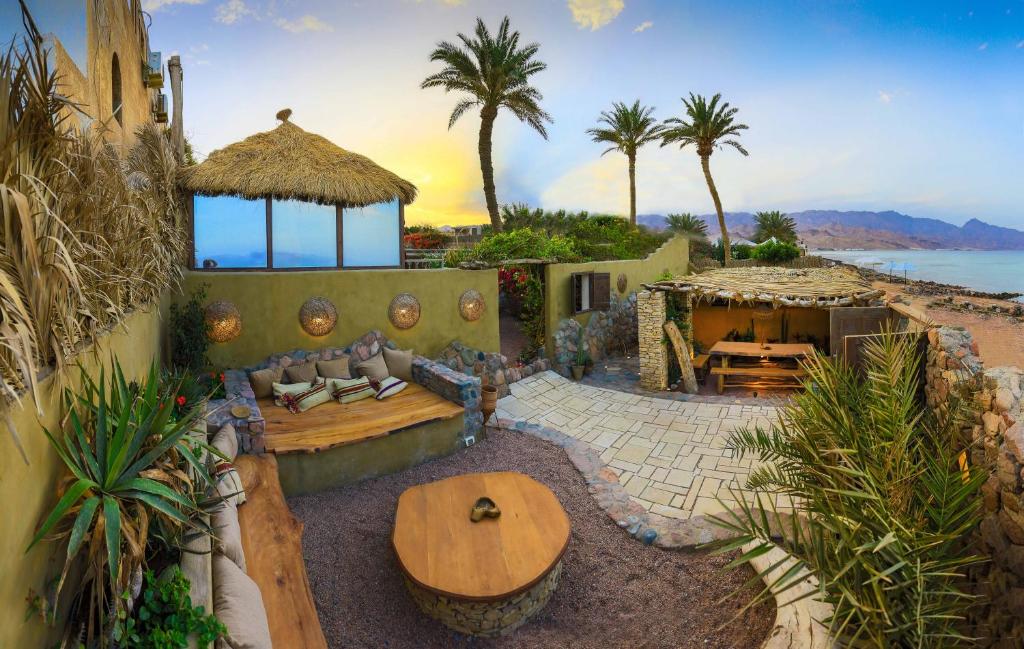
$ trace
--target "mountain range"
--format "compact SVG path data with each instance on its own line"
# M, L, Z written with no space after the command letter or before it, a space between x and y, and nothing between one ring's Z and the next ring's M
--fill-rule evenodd
M993 250L1024 250L1024 231L988 224L973 218L960 227L937 219L914 217L894 211L871 212L867 211L808 210L788 213L796 221L798 236L809 249L970 249ZM726 212L726 224L731 235L747 238L752 237L755 229L754 214L747 212ZM666 228L665 215L638 215L638 223L657 231ZM715 239L719 229L717 218L714 214L700 216L708 225L708 234Z

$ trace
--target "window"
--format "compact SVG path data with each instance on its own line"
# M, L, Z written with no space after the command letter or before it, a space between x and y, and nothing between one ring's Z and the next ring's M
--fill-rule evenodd
M112 56L111 71L111 111L119 125L123 126L122 81L118 57L116 53Z
M399 266L401 262L400 253L400 207L397 201L358 208L344 208L342 212L343 222L343 264L345 268L382 266L387 267Z
M272 200L272 255L274 268L299 268L334 267L338 266L337 251L337 208L333 205L328 206L294 200Z
M201 268L261 268L267 266L266 203L264 199L250 200L229 196L206 197L196 195L194 201L194 234L196 267Z
M602 273L584 272L586 273L572 273L571 278L571 301L574 314L592 311L603 311L608 309L610 304L610 273Z

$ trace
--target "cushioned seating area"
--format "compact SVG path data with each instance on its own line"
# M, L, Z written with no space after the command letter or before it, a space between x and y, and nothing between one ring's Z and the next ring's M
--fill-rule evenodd
M333 401L298 414L292 414L285 408L274 405L272 398L258 399L257 403L265 420L265 450L272 453L315 452L385 436L391 433L429 422L463 416L465 408L417 384L409 384L405 389L382 402L372 398L344 404Z
M317 614L303 558L301 539L303 526L288 509L279 480L276 458L271 455L264 456L244 455L237 458L235 464L247 495L247 502L237 510L248 576L258 585L265 609L273 648L326 649L327 645Z

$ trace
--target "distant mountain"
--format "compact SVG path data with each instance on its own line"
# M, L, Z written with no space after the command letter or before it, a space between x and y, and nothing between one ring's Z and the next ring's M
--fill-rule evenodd
M801 240L811 249L832 248L896 249L906 248L923 249L945 249L1024 250L1024 231L992 225L973 218L960 227L937 219L915 217L892 211L875 212L860 211L809 210L788 213L795 219ZM731 234L749 238L754 234L754 215L748 212L726 213L726 223ZM639 215L637 222L658 231L665 228L665 217L661 215ZM708 230L713 239L718 231L717 217L712 214L699 217L709 224Z

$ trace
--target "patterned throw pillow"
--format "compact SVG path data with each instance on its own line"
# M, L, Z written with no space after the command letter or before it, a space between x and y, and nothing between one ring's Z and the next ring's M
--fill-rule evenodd
M231 502L236 506L240 505L246 502L246 497L240 477L237 471L230 462L220 461L215 464L213 475L216 490L219 496L227 501Z
M279 406L284 406L283 397L286 394L296 394L302 392L311 388L313 384L310 382L305 382L301 383L287 384L274 383L272 388L275 404Z
M282 401L291 413L298 414L316 406L324 404L331 400L331 394L325 382L319 382L310 386L307 390L297 393L287 393L282 395Z
M405 389L408 385L406 382L394 377L388 377L375 384L376 400L382 400L398 393Z
M330 380L331 390L331 396L343 404L351 403L358 400L374 396L376 393L374 389L371 385L369 379L362 377L355 379L336 379Z

